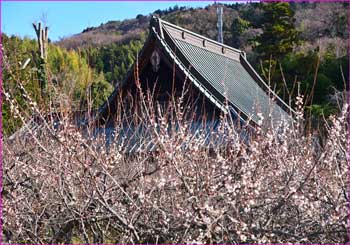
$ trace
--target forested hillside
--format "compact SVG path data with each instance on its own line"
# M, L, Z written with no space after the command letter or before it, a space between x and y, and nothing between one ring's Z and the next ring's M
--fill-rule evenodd
M338 110L334 99L338 91L343 91L348 77L349 60L347 56L348 28L347 3L289 3L268 4L253 3L249 4L236 4L224 5L224 43L247 52L248 59L265 80L275 89L284 100L293 102L297 86L300 82L301 92L305 95L307 104L315 116L327 115ZM116 84L122 81L127 71L134 61L148 34L148 27L151 16L139 15L135 18L122 21L110 21L97 27L88 27L80 33L63 39L49 45L47 66L49 85L54 99L64 97L72 102L75 110L86 110L89 100L93 97L92 108L97 108L108 96ZM48 104L39 94L36 70L39 64L35 57L36 41L14 37L7 37L3 34L4 63L9 68L3 70L4 87L18 97L21 93L15 80L26 81L24 85L43 106ZM216 6L210 4L205 8L189 8L176 6L166 10L158 10L153 13L170 22L213 39L217 36L216 21L217 23ZM17 123L7 119L11 114L9 106L5 101L3 105L4 129L6 133L12 133L17 127ZM29 65L23 70L20 64L31 57Z
M341 48L346 48L347 30L347 3L291 3L290 8L294 12L295 26L304 42L302 46L303 50L320 45L325 48L332 43ZM137 15L135 19L130 19L122 21L111 21L104 23L97 27L88 27L80 33L60 40L57 44L68 49L81 47L107 45L111 43L128 43L132 40L143 40L147 33L150 16ZM237 48L248 49L252 45L251 40L262 32L263 20L263 10L260 3L252 3L248 4L238 4L224 5L224 43ZM166 10L158 10L153 13L159 16L165 20L210 38L216 40L217 36L217 29L216 24L217 20L216 9L215 5L208 5L208 7L196 9L176 6Z
M271 84L284 99L288 100L288 93L296 90L295 81L300 82L303 94L307 95L311 93L316 72L318 82L313 90L315 94L313 101L315 112L328 114L334 110L327 99L335 90L343 90L345 81L348 76L348 59L347 55L348 35L347 3L313 3L265 5L257 3L237 4L224 5L224 43L233 47L241 49L247 53L248 59L266 80L271 80ZM149 16L138 15L135 19L121 21L111 21L96 27L87 28L80 34L59 41L57 45L70 49L82 49L90 61L90 65L107 74L106 79L113 84L120 82L132 60L118 53L117 49L123 49L129 45L133 58L135 49L140 48L148 33ZM195 9L176 6L166 10L158 10L153 13L165 20L215 40L217 36L217 18L215 5L210 5L203 9L199 8ZM272 63L266 62L272 57ZM319 110L321 105L324 110Z

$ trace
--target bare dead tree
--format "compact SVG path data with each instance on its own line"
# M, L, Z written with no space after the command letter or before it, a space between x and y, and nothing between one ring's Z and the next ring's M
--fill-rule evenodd
M48 40L48 28L46 25L44 28L41 22L37 23L39 24L33 23L33 27L35 31L37 36L38 46L38 53L40 57L39 61L39 65L38 74L40 84L43 97L46 94L48 85L46 71L45 67L46 63L47 56Z
M38 25L35 23L33 23L33 26L36 33L39 47L38 53L39 51L40 57L44 60L46 60L47 56L48 37L48 28L46 25L43 29L41 21L40 23L39 21Z

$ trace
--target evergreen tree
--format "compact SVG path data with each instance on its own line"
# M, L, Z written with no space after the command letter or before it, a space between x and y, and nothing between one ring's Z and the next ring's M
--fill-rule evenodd
M293 46L299 42L298 37L298 32L294 25L295 20L294 16L294 12L290 7L289 3L285 2L279 2L277 3L271 3L263 4L262 8L264 12L263 17L263 26L262 24L263 33L256 38L257 44L255 49L260 56L263 60L270 59L271 56L273 60L278 60L285 55L293 50Z
M234 19L231 25L232 41L232 46L236 48L240 48L241 46L241 41L240 37L243 32L250 27L250 22L243 19L239 17L238 17Z

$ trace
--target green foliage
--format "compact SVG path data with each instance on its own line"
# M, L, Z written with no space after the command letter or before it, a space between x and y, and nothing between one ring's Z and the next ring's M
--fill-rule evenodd
M326 104L313 104L310 106L306 106L307 111L308 110L311 110L311 113L318 118L323 117L328 118L329 116L338 112L338 108L335 106L329 103L324 103Z
M324 74L332 81L333 85L337 90L341 91L345 89L348 90L348 85L347 81L349 81L349 57L345 56L338 58L334 55L334 53L329 52L323 57L323 61L320 65L320 71Z
M327 116L337 111L339 107L335 104L330 103L329 98L336 90L341 91L348 88L344 87L349 78L349 60L347 56L345 56L338 58L330 52L328 52L321 58L317 74L312 103L307 105L307 109L311 109L312 114L317 117L324 115ZM314 82L314 75L316 71L318 56L318 50L305 53L300 52L295 54L291 53L284 57L281 62L283 68L283 72L289 89L291 91L295 81L300 82L301 95L311 96L312 87ZM343 79L341 71L343 71L344 78Z
M81 51L83 57L85 57L88 61L90 66L95 69L99 73L104 73L106 80L112 84L116 84L124 79L127 71L134 62L138 53L141 49L144 41L131 41L129 44L119 45L115 43L101 47L96 48L92 47L85 49Z
M304 81L308 78L312 77L316 71L317 61L317 52L313 51L310 51L306 53L301 52L297 53L291 53L287 55L281 60L281 64L283 68L283 72L285 77L287 81L290 81L289 85L289 89L292 89L293 84L292 84L295 80L300 81ZM281 79L281 75L277 73L278 77L277 79Z
M10 93L13 99L17 101L20 108L27 111L29 107L23 96L23 91L20 89L18 81L21 81L25 89L31 96L34 101L38 103L41 99L40 94L40 88L37 76L37 68L36 57L32 55L36 49L36 42L27 38L21 39L15 36L8 37L8 36L2 33L3 53L2 84L3 90ZM20 119L14 116L10 103L6 101L3 95L2 112L2 117L3 133L6 135L13 133L18 127L21 124ZM31 60L24 70L23 65L29 57Z
M254 50L262 61L261 73L263 74L266 80L270 79L271 84L284 99L288 98L286 95L287 90L282 80L282 71L287 83L288 90L291 92L294 87L294 97L296 92L295 82L300 82L301 93L312 99L308 101L308 105L313 115L320 116L321 112L327 115L335 110L335 105L330 104L328 98L335 90L344 90L344 83L340 67L342 68L345 80L349 78L347 76L349 64L348 57L336 58L334 51L335 47L330 47L328 51L320 57L319 49L317 48L313 51L292 53L294 47L300 43L298 36L298 32L294 25L294 11L288 3L282 2L277 3L262 4L263 15L262 24L263 33L255 39L256 44ZM342 29L344 25L341 15L339 18L339 28ZM314 76L317 71L317 77L314 85ZM319 68L316 67L319 61Z
M92 109L97 109L107 100L109 96L113 91L113 87L110 83L105 80L103 73L99 73L101 74L94 74L93 79L93 83L89 84L85 91L80 90L76 90L76 92L75 96L78 97L84 98L81 105L83 108L87 108L91 105L92 105Z
M97 72L91 68L85 58L81 56L78 52L72 50L68 51L57 46L51 45L49 50L48 67L51 72L51 76L54 77L56 87L59 91L59 93L68 94L73 103L72 104L76 109L85 110L87 107L90 98L93 100L92 108L96 108L101 105L107 94L109 95L112 91L112 87L106 80L103 73ZM94 94L90 97L90 88L93 88L101 92L101 94Z
M167 9L163 10L157 9L159 10L154 11L154 14L156 14L160 16L162 16L178 11L182 11L189 8L185 7L180 7L177 5L173 6L175 7L170 7ZM192 9L191 7L190 9Z
M327 97L332 91L331 87L332 89L333 84L331 80L326 76L323 74L319 72L317 75L315 88L313 98L313 103L319 104L321 103L325 103ZM310 74L306 80L302 82L302 86L304 93L309 94L311 93L311 91L314 81L314 75Z
M245 30L249 28L250 24L250 22L243 19L239 17L238 17L234 19L231 25L232 41L232 46L236 48L240 48L241 46L240 36Z
M239 10L241 14L240 15L242 18L250 22L251 23L251 27L256 28L260 27L263 22L262 23L263 20L262 19L263 17L261 13L261 3L252 3L250 4L240 4L240 8Z
M294 11L290 7L289 3L283 2L279 2L277 3L272 3L262 4L262 8L264 12L263 17L262 24L263 33L256 38L257 45L255 49L262 59L268 59L272 56L272 59L278 59L282 57L286 54L292 51L294 45L298 43L298 33L294 25L295 20L294 17Z
M347 56L336 58L335 54L328 53L321 58L319 67L318 72L317 83L316 90L319 90L319 94L321 97L321 94L327 95L328 92L333 92L328 89L330 88L334 88L340 91L344 90L344 82L341 71L343 71L345 81L349 80L348 79L349 69L349 60ZM302 88L305 89L301 92L307 93L310 91L306 89L311 89L316 69L318 56L317 55L317 51L310 51L306 53L300 52L295 54L291 53L285 56L281 61L283 69L284 75L287 81L295 81L293 80L301 81ZM321 100L323 99L316 95L315 99L319 98ZM291 88L293 84L289 83L289 88Z
M8 37L3 35L4 56L3 79L3 87L6 92L10 93L12 97L18 104L21 110L25 112L28 118L32 117L32 112L27 100L23 96L23 92L20 86L21 82L29 95L39 106L44 112L52 104L60 104L60 110L86 110L90 99L92 100L92 107L97 108L102 104L113 90L112 85L108 83L101 72L97 72L89 66L85 58L75 51L68 51L57 46L49 44L48 57L45 66L41 63L39 58L36 54L37 47L36 41L26 38L22 39L15 36ZM15 116L8 101L4 100L2 105L3 127L5 135L9 135L16 131L21 125L21 121ZM42 97L41 92L38 71L45 69L49 81L47 95ZM30 63L23 69L23 64L27 58L31 59ZM67 103L62 107L62 99L66 100Z

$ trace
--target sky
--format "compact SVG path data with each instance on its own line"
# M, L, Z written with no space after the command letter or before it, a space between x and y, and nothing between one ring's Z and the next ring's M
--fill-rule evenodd
M23 37L25 36L35 38L35 33L31 24L36 21L43 21L49 28L49 37L52 41L56 41L62 38L70 36L74 34L82 32L86 27L98 26L102 23L112 20L123 20L129 18L134 18L139 14L147 15L158 9L163 10L176 5L180 6L197 7L204 7L215 2L214 1L137 1L129 2L125 1L113 2L109 1L101 2L86 2L78 1L74 2L42 1L1 1L1 31L8 35L17 35Z

